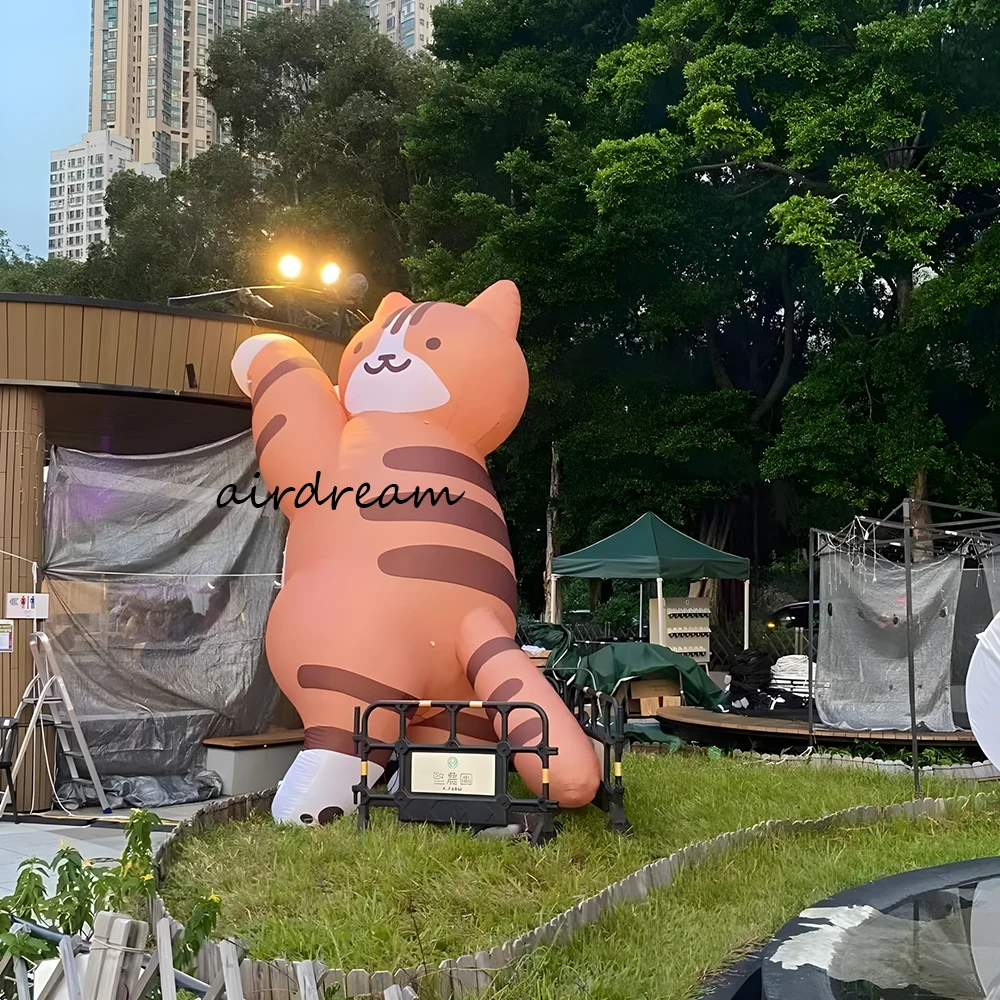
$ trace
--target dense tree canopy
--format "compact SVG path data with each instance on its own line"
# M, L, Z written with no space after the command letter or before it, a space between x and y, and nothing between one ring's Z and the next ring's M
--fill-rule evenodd
M521 337L533 379L527 416L491 462L515 541L525 600L539 606L552 448L560 458L559 531L564 549L591 542L651 509L679 527L763 562L801 546L808 523L837 527L856 512L881 510L904 496L995 507L1000 482L1000 181L1000 0L863 0L466 0L434 10L436 61L408 58L374 30L360 6L345 1L312 18L276 14L215 42L205 86L231 139L162 181L121 173L109 187L110 238L81 266L28 260L0 241L0 290L57 291L161 301L169 295L268 280L276 243L291 238L328 249L371 282L369 308L389 287L464 302L501 276L517 281L525 303Z

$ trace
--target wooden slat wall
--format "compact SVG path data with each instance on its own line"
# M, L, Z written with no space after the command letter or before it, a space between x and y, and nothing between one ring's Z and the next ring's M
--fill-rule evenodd
M272 332L266 323L242 323L223 317L217 320L123 308L47 302L13 302L0 300L0 379L46 382L88 383L170 389L185 395L223 395L245 400L231 375L230 362L237 346L254 334ZM44 388L0 384L0 548L27 561L0 554L0 601L8 592L32 590L31 560L40 560L42 545L42 480L45 452ZM33 671L27 642L31 621L15 623L15 653L0 655L0 714L12 715ZM305 332L294 335L335 381L344 346ZM186 365L194 366L197 389L189 388Z
M0 386L0 550L0 601L9 592L33 590L31 561L41 560L42 532L41 504L45 447L44 438L44 390L25 386ZM14 627L14 653L0 655L0 713L7 716L13 715L33 671L27 640L33 623L29 621L16 621Z
M47 382L62 381L169 389L186 394L225 395L245 399L231 376L230 363L236 346L255 334L272 332L265 322L241 323L221 317L216 320L133 309L103 308L96 299L94 306L53 303L0 302L0 378ZM325 338L304 332L294 335L315 357L335 382L344 347ZM197 389L188 385L187 364L194 366Z

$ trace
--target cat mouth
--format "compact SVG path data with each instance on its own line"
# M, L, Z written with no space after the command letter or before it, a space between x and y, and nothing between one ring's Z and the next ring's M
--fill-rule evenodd
M402 371L411 365L411 359L408 358L398 365L392 364L392 360L397 356L394 354L379 355L378 359L381 363L379 366L372 368L367 361L363 365L365 371L372 375L376 375L387 369L390 373L397 373Z

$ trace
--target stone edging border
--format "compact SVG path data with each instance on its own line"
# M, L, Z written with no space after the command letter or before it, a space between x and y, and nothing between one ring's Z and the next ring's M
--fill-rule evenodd
M381 998L391 986L419 985L421 996L445 1000L459 1000L484 993L492 984L512 977L520 960L541 946L566 943L577 930L600 919L609 910L621 904L640 902L652 891L668 887L680 872L697 867L708 859L763 838L855 826L873 826L884 820L938 818L968 810L983 812L1000 811L1000 792L915 800L883 806L852 807L810 820L769 820L687 846L634 872L530 931L493 948L439 963L437 967L425 965L391 972L329 969L319 961L299 963L313 968L320 991L339 988L339 996ZM166 876L173 847L181 840L226 821L245 818L268 807L275 791L271 790L215 801L177 826L155 852L158 877ZM262 977L261 969L276 970L285 982L283 992L292 999L297 993L296 965L280 959L267 962L245 959L241 967L248 1000L256 1000L253 987L271 989L269 980ZM221 960L216 967L216 944L208 941L199 954L199 977L208 981L221 974Z
M910 773L913 767L908 761L896 760L884 760L868 757L853 757L845 754L825 753L779 754L763 754L751 751L733 750L732 757L739 759L747 759L770 763L798 763L829 767L862 768L866 767L886 773ZM933 765L920 766L919 771L922 776L939 777L956 780L985 780L1000 779L1000 769L988 761L969 764Z

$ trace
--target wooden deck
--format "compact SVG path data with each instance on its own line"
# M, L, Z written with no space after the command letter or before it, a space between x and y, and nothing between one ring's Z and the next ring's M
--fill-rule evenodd
M783 739L795 742L806 742L809 738L808 724L803 721L721 713L695 707L663 707L656 712L657 716L672 728L691 732L697 730L705 736L758 739ZM817 719L813 731L817 743L825 744L851 742L857 740L870 741L910 746L911 741L910 731L889 730L856 731L824 728ZM918 732L918 744L922 746L937 746L976 745L974 734L967 730L947 733Z

